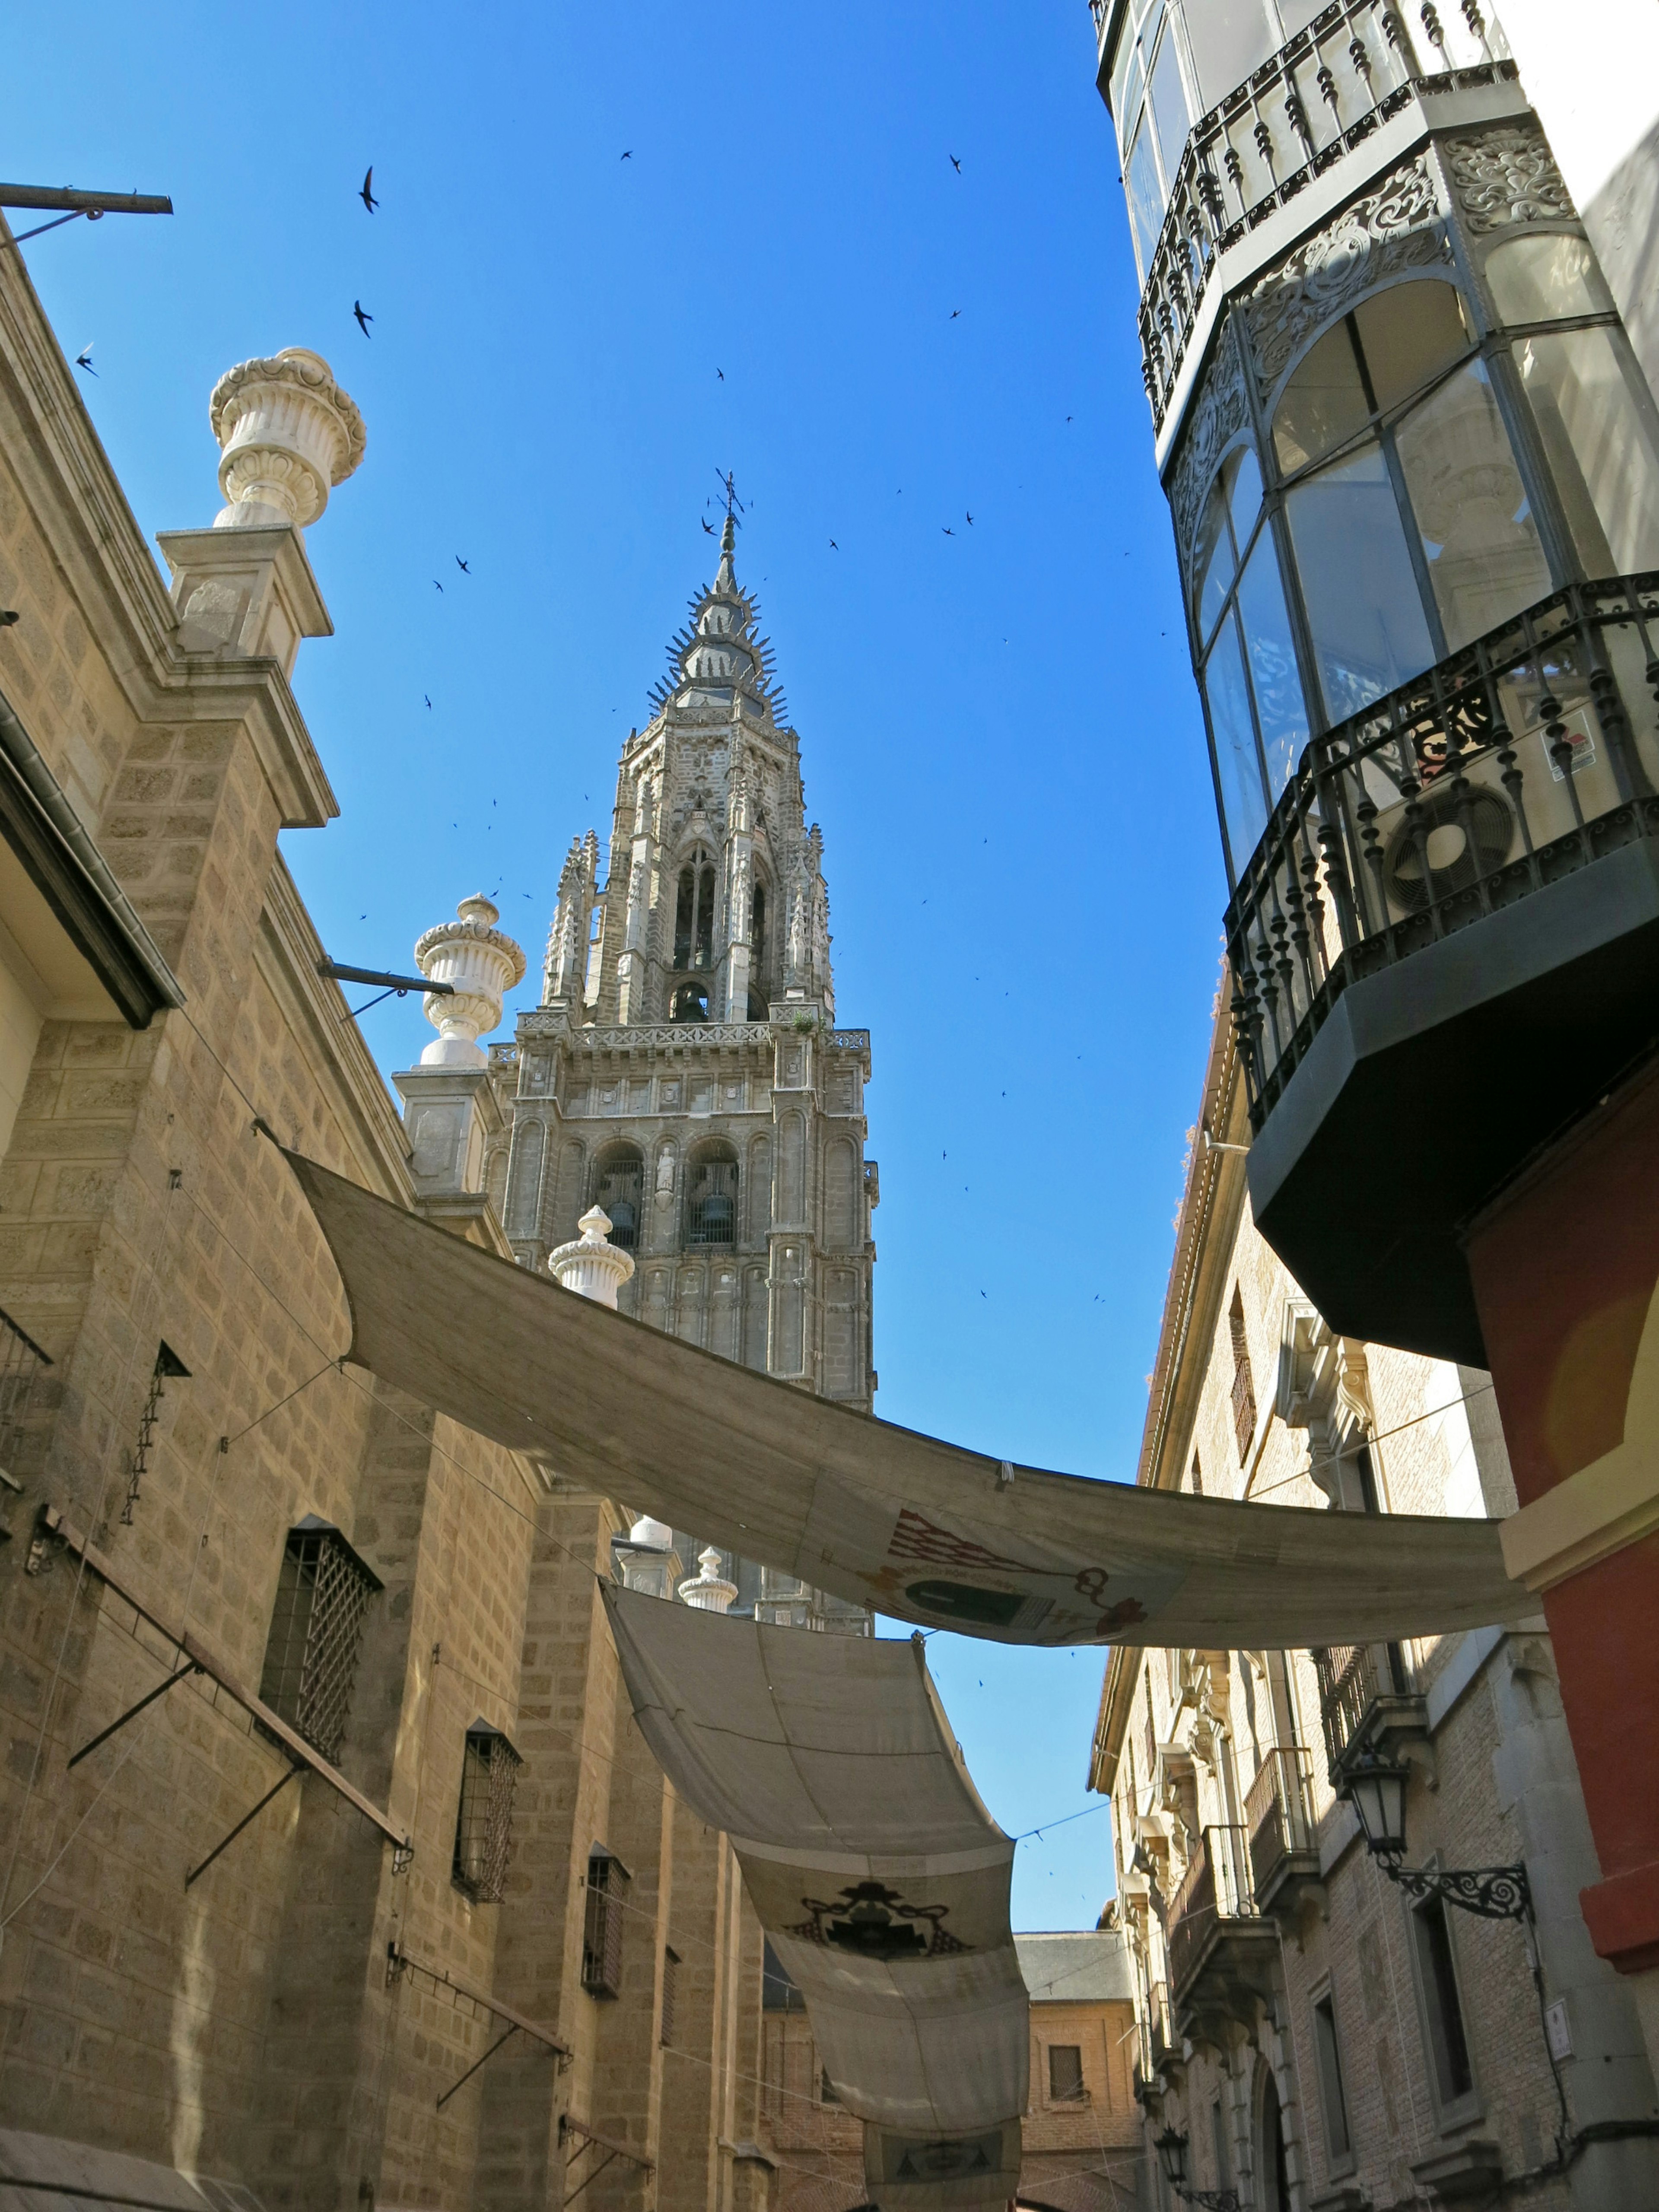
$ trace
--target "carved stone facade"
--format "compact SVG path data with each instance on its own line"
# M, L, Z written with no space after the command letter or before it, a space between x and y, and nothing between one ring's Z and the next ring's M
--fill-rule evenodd
M492 1049L490 1068L505 1126L493 1149L489 1180L520 1263L538 1269L597 1203L636 1268L619 1295L622 1311L753 1368L867 1411L873 1395L870 1315L875 1166L864 1157L869 1033L836 1029L821 834L805 821L797 733L786 724L753 600L736 582L729 521L715 580L693 601L649 723L629 734L621 754L608 868L593 831L573 842L562 873L539 1006L520 1016L514 1044ZM805 1606L816 1620L863 1630L865 1618L775 1573L728 1560L740 1586L739 1612L758 1603L782 1620ZM701 1547L682 1532L675 1547L689 1561Z

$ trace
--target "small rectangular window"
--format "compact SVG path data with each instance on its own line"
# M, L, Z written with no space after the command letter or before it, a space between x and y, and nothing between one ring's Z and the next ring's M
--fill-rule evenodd
M659 2040L663 2046L672 2046L674 2042L677 2011L678 1955L670 1948L665 1948L664 1956L661 2013Z
M1333 1999L1328 1993L1313 2004L1313 2025L1328 2163L1334 2167L1352 2158L1351 2136Z
M1049 2044L1047 2050L1049 2098L1051 2103L1079 2103L1086 2101L1083 2077L1080 2046Z
M335 1527L311 1515L290 1531L285 1546L261 1679L260 1698L327 1759L335 1759L343 1740L358 1656L363 1617L369 1600L383 1585Z
M819 2102L828 2106L839 2106L842 2101L825 2068L820 2067Z
M611 1998L620 1996L623 1963L623 1923L629 1876L621 1860L601 1844L590 1853L587 1873L581 1984L590 1994Z
M510 1857L512 1810L520 1757L504 1733L480 1718L469 1729L465 1740L461 1784L452 1869L454 1885L477 1903L499 1902L504 1893L506 1872Z
M1445 1905L1440 1899L1433 1898L1413 1908L1411 1917L1437 2103L1444 2110L1472 2094L1474 2084Z

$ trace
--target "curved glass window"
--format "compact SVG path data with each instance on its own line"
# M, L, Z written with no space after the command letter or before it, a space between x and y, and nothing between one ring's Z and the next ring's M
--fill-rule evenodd
M1502 243L1488 256L1485 272L1499 319L1508 325L1522 325L1571 317L1612 313L1614 306L1589 246L1583 239L1566 234L1534 234Z
M1483 362L1472 356L1473 342L1457 289L1439 279L1417 279L1372 295L1318 339L1290 377L1274 413L1275 457L1289 482L1285 505L1324 708L1331 721L1341 720L1550 590L1552 579L1516 460Z
M1621 331L1607 325L1565 331L1534 334L1516 343L1515 356L1580 557L1591 578L1659 568L1659 447L1656 442L1651 405Z
M1211 489L1194 548L1191 590L1200 646L1200 662L1229 847L1237 872L1260 837L1270 807L1291 772L1308 734L1302 689L1271 530L1264 525L1261 470L1254 452L1242 447L1228 456Z
M1141 282L1145 283L1163 222L1170 191L1191 126L1192 112L1182 69L1175 13L1158 1L1142 9L1139 29L1125 32L1114 69L1114 104L1134 246Z

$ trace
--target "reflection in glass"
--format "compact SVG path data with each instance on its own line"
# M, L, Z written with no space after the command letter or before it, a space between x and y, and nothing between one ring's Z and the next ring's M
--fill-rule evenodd
M1266 762L1269 801L1275 801L1289 779L1309 736L1305 706L1272 533L1264 529L1248 562L1239 587L1237 605L1243 629Z
M1254 451L1249 446L1239 448L1224 466L1224 479L1229 485L1228 505L1237 545L1246 546L1262 500L1262 483L1260 465Z
M1236 562L1228 521L1226 496L1223 481L1218 477L1206 501L1194 550L1193 562L1200 638L1208 637L1232 580Z
M1397 451L1424 548L1448 648L1455 650L1551 590L1548 566L1485 364L1475 359L1445 380L1398 424L1395 434Z
M1515 355L1581 559L1592 578L1659 567L1659 459L1647 410L1637 398L1634 370L1613 329L1605 326L1534 337L1516 343Z
M1498 246L1487 258L1486 274L1500 321L1519 325L1611 311L1613 304L1586 240L1569 235L1534 234Z
M1152 67L1150 82L1150 102L1157 125L1158 143L1166 188L1174 180L1191 125L1177 55L1176 27L1172 18L1167 21Z
M1264 6L1264 0L1203 0L1200 6L1189 0L1185 12L1190 49L1199 83L1200 109L1206 113L1238 87L1278 49L1284 39L1270 5ZM1328 0L1303 0L1316 10Z
M1140 276L1145 283L1163 221L1163 195L1152 144L1152 132L1150 120L1143 118L1128 162L1129 204Z
M1331 721L1341 720L1429 665L1436 657L1389 474L1380 447L1374 438L1289 492L1286 508L1326 709Z
M1224 826L1236 876L1261 838L1267 815L1261 775L1235 621L1231 615L1222 623L1203 672L1203 685L1208 707Z
M1471 343L1460 294L1453 284L1437 280L1417 280L1376 294L1359 304L1353 318L1376 406L1384 411L1405 399L1468 350Z
M1325 334L1311 349L1288 382L1273 418L1274 443L1281 469L1288 474L1315 460L1366 423L1370 410L1346 319Z

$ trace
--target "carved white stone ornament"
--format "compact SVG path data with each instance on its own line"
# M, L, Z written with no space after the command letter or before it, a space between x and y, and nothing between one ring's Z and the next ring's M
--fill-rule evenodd
M724 1614L738 1596L737 1585L720 1577L720 1553L711 1545L699 1553L700 1575L680 1583L677 1592L680 1600L691 1607Z
M495 927L499 911L487 897L476 896L460 902L457 919L425 932L414 946L416 962L429 981L452 984L454 995L424 997L425 1018L438 1030L440 1037L422 1054L422 1066L487 1066L489 1057L476 1040L501 1023L504 994L521 980L526 969L526 955L515 941Z
M1520 223L1577 221L1577 210L1540 129L1525 125L1512 125L1445 141L1443 149L1462 213L1469 231L1478 236Z
M621 1286L632 1277L635 1266L631 1255L606 1241L612 1222L597 1205L582 1216L578 1224L582 1232L580 1238L556 1248L548 1256L549 1271L565 1287L615 1311Z
M1261 279L1250 296L1248 314L1259 383L1264 394L1271 391L1310 337L1379 285L1409 270L1450 258L1450 249L1435 179L1424 156L1419 155L1395 169L1376 191L1354 203L1337 221L1312 237Z
M352 475L362 459L367 438L362 416L320 356L303 348L286 348L273 357L246 361L226 371L214 388L210 408L210 426L222 452L218 479L228 504L215 520L218 527L307 526L324 512L331 488Z

